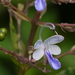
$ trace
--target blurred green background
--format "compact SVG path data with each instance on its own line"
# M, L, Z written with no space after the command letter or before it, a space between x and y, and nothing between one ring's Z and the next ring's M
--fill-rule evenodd
M54 4L49 1L48 0L47 11L44 15L41 20L43 22L61 23L75 23L75 4L66 4L58 5ZM62 65L61 69L60 69L56 71L52 69L51 68L48 64L47 67L47 68L52 70L52 72L48 73L44 74L46 73L43 73L37 69L33 68L27 71L25 75L43 75L41 74L46 75L55 75L61 71L69 67L75 67L75 57L72 55L68 55L66 56L65 56L59 59ZM0 41L0 46L1 46L6 49L9 50L13 51L11 50L13 50L11 39L10 37L9 24L9 14L6 7L3 7L1 4L0 6L0 28L4 27L8 29L8 34L5 40L4 41ZM9 56L0 51L0 75L17 75L17 72L18 66L15 65L12 61ZM64 36L65 38L65 40L59 44L58 44L61 48L62 49L62 53L66 52L67 51L74 45L75 45L75 32L66 32L68 31L64 32L60 29L62 28L56 27L56 29L59 34ZM29 22L23 21L22 20L21 31L21 38L26 45L28 40L28 39L30 31L31 25ZM42 36L43 40L55 34L52 30L51 32L48 28L46 28L43 30L43 34ZM30 9L29 7L28 16L32 18L33 18L33 17L35 13L35 9L36 8L32 7ZM22 3L25 4L25 1L23 0L12 0L12 4L16 6L17 6L18 3ZM36 35L34 41L35 44L36 40L38 40L39 31L40 27L38 27Z

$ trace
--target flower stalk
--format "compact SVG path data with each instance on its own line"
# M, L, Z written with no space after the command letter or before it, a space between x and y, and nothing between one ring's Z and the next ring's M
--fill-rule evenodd
M8 8L10 16L10 20L12 25L10 29L11 30L13 30L9 33L11 33L14 47L15 52L4 49L5 48L0 47L0 50L12 57L12 59L14 58L18 63L19 68L18 71L18 75L25 75L26 71L31 68L33 67L38 69L45 73L50 72L51 72L50 70L46 70L46 63L50 63L48 64L55 70L57 70L61 68L61 64L59 60L56 58L60 58L69 54L74 55L75 55L74 49L75 51L75 46L74 46L68 51L65 53L61 54L60 55L61 51L60 47L55 44L62 42L64 39L65 38L61 35L57 35L59 34L55 31L55 25L65 29L69 31L70 32L75 32L75 24L61 23L52 23L44 22L40 22L40 17L42 12L47 8L47 4L46 1L48 0L36 0L31 2L31 0L27 0L26 8L22 11L24 12L21 11L16 7L10 3L12 1L10 0L0 0L0 3L4 5L4 6ZM23 20L27 21L31 23L31 29L28 41L28 44L26 45L26 49L23 49L25 50L23 55L22 53L21 39L20 28L21 24L21 20ZM43 28L44 28L47 27L54 31L56 35L52 36L48 38L43 42L41 36L41 35ZM42 30L41 28L40 31L39 40L34 44L33 49L34 53L33 51L31 55L30 53L31 56L31 59L29 59L29 56L28 51L29 51L28 47L31 46L32 46L38 26L42 26ZM32 20L30 17L29 18L27 14L29 7L32 7L30 6L34 6L36 10L36 12L33 18ZM75 0L49 0L52 2L56 4L60 4L61 6L61 3L75 3ZM16 32L15 27L13 27L14 25L13 26L12 16L13 16L17 19L18 29L18 35ZM42 68L38 66L37 65L37 61L41 59L44 56L45 57L43 61L43 64L44 68ZM51 56L53 55L58 55L55 57ZM17 51L18 49L18 52L16 52ZM15 36L17 37L14 37Z
M31 46L33 42L36 32L38 26L37 23L39 20L40 16L40 12L36 11L36 13L34 17L31 22L32 25L29 38L28 40L28 44L27 44L25 52L25 56L28 57L28 46ZM32 39L32 40L31 41L31 39Z

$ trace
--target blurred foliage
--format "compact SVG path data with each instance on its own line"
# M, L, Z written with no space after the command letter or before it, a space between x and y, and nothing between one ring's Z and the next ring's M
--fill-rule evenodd
M12 16L10 14L10 21L9 19L10 23L10 30L12 42L14 50L17 51L18 50L18 46L17 41L18 43L18 37L16 29L13 22Z
M74 11L75 4L65 4L59 5L53 4L48 1L47 11L43 17L42 17L41 21L56 23L75 23L75 9ZM8 34L4 41L0 41L0 46L1 46L6 49L9 50L13 51L12 43L11 41L9 27L9 14L6 7L3 7L1 4L0 7L0 28L7 28L8 32ZM38 70L33 68L27 71L26 75L39 75L39 74L43 75L41 74L46 75L50 75L50 74L54 75L58 73L64 69L66 69L68 67L75 67L74 64L75 66L75 57L71 55L66 55L68 56L64 56L64 57L59 59L62 65L61 69L56 71L51 69L49 65L47 65L47 68L52 70L52 72L46 74L41 72L41 71ZM17 71L17 67L16 69L17 66L11 61L10 57L5 54L4 53L0 51L0 74L3 75L16 75ZM65 38L65 39L62 43L58 44L61 48L62 49L62 53L66 52L67 51L74 45L75 45L75 35L74 31L73 33L65 31L64 33L61 29L62 28L56 27L56 29L59 34L64 36ZM21 29L21 38L26 45L28 40L28 39L30 31L31 25L29 22L23 21L22 20ZM43 40L50 36L54 35L55 33L52 31L51 31L47 28L43 30L43 32L42 36ZM34 7L30 7L28 12L28 16L32 18L33 18L34 14L35 14L35 10ZM23 0L12 0L12 4L16 6L18 6L16 5L20 2L24 4L25 4L25 1ZM41 27L38 27L34 41L35 44L35 42L38 38L39 32L39 28ZM61 75L63 74L58 74ZM68 75L70 74L65 74Z
M75 75L75 68L69 68L65 70L64 70L58 74L56 75Z

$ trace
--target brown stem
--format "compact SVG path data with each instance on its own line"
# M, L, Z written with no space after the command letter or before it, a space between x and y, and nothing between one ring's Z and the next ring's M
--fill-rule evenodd
M40 14L41 13L37 11L34 17L31 22L32 23L32 27L30 33L29 39L28 42L25 53L25 56L28 57L28 46L32 45L35 35L37 28L38 27L37 23L39 20Z
M28 42L25 53L25 56L28 57L28 46L32 45L32 43L34 39L35 34L38 26L36 25L32 25L32 27L30 33L29 39Z
M61 5L61 3L75 3L75 0L50 0L51 2L57 4Z
M27 65L24 67L20 67L19 65L18 74L19 75L24 75L27 70L32 67L36 68L40 70L45 73L50 72L52 71L43 69L40 67L33 64L31 60L30 62L27 58L20 56L15 53L11 51L9 51L1 47L0 46L0 50L7 54L9 54L11 57L11 55L16 59L17 59L19 63L26 65L25 64ZM29 63L31 65L28 65L25 63Z
M50 72L52 72L50 70L42 69L41 67L37 66L36 65L36 61L34 64L33 62L28 60L27 58L20 56L15 53L11 51L9 51L1 47L0 46L0 50L7 54L9 54L11 57L11 55L16 59L20 62L18 63L25 64L29 63L31 65L26 65L26 67L19 67L19 70L18 75L24 75L27 70L32 67L36 68L40 70L45 73ZM54 58L58 58L68 55L68 54L75 55L75 52L72 52L75 50L75 46L73 46L69 51L60 55Z
M68 26L75 27L75 24L63 23L52 23L55 25L61 27ZM45 23L49 23L47 22L38 22L38 25L41 26L45 24Z
M55 57L56 58L60 58L66 55L71 54L69 50L68 52L61 54Z
M62 23L52 23L55 24L56 26L65 27L63 26L68 26L75 27L75 24ZM31 20L29 17L19 10L14 6L11 4L8 5L13 8L15 10L22 14L24 16L28 18L30 22ZM43 26L42 25L44 24L49 22L42 22L38 21L37 25ZM40 13L39 11L38 13Z
M30 61L29 65L30 63L31 67L38 68L36 69L40 70L45 73L51 72L51 70L49 70L43 69L38 66L33 65Z
M62 28L62 31L64 29L70 32L75 32L75 24L62 23L53 23L53 24ZM49 23L47 22L38 22L38 25L42 26L46 23Z
M34 1L31 2L30 0L26 0L26 6L24 10L24 13L27 14L29 7L33 6L34 5Z
M75 0L57 0L58 2L65 3L75 3Z
M29 1L26 1L26 6L24 12L26 14L27 14L30 2L29 4Z
M75 50L75 46L73 46L70 50L65 53L59 55L54 58L60 58L66 55L70 54L75 55L75 52L72 52Z

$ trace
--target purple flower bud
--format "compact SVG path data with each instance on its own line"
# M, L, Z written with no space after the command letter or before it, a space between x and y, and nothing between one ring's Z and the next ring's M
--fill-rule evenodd
M35 8L37 11L41 11L45 9L46 7L46 1L44 0L36 0L34 6L35 4Z

